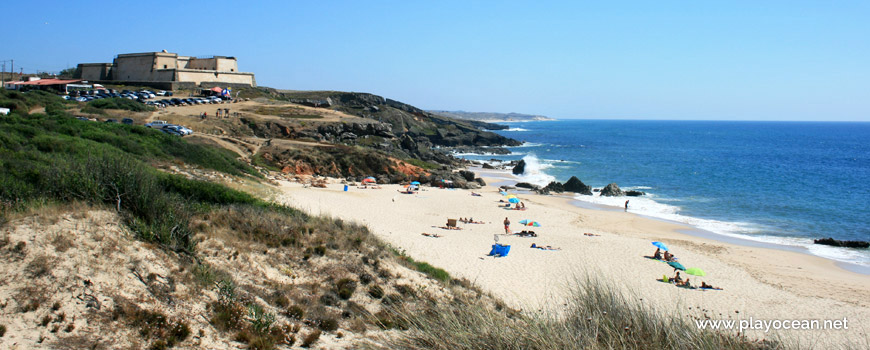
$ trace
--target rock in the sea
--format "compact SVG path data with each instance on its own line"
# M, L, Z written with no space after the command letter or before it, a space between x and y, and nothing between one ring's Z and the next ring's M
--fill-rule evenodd
M565 187L560 183L555 181L551 181L543 190L546 190L547 192L552 191L552 192L561 193L565 191Z
M480 185L482 188L482 186L486 186L486 182L481 178L477 178L473 180Z
M634 197L641 196L645 195L645 192L633 190L628 190L630 191L625 191L624 194L626 196L632 196Z
M833 246L837 247L860 248L870 248L870 242L864 241L851 241L837 240L830 237L828 238L818 239L814 240L814 243L817 244Z
M482 168L485 169L496 169L493 166L488 163L483 163Z
M534 189L532 190L539 188L539 187L533 184L528 183L524 182L520 182L515 185L515 186L519 188L523 188Z
M565 191L578 193L586 195L592 195L591 187L585 184L575 176L572 176L563 186Z
M523 174L525 169L525 165L526 165L525 161L521 159L513 169L512 172L513 174L518 175Z
M616 183L610 183L601 190L600 195L601 196L623 196L625 193L620 189Z

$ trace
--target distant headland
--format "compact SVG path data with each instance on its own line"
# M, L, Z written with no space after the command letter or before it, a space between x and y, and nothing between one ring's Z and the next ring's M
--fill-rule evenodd
M452 118L480 121L493 122L518 121L546 121L555 120L555 119L540 115L533 115L517 113L505 113L483 112L448 111L434 110L429 110L428 112Z

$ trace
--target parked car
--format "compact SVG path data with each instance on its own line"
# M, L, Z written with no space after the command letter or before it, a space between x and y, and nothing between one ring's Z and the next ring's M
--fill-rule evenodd
M183 135L178 131L173 129L169 129L165 128L163 129L159 129L163 132L167 134L182 137Z
M173 92L169 91L166 91L165 96L173 96Z
M166 96L166 91L160 90L155 93L156 96Z
M119 122L115 119L108 119L104 122L109 123L117 123Z
M194 132L190 129L179 125L166 125L162 128L165 130L166 129L170 129L182 135L182 136L191 134Z
M134 123L134 121L130 118L123 118L121 122L124 124L129 125L133 125Z
M76 119L83 121L89 121L89 119L85 117L77 117Z
M172 125L167 122L162 120L155 120L153 121L144 125L144 126L150 128L156 128L160 129L167 125Z

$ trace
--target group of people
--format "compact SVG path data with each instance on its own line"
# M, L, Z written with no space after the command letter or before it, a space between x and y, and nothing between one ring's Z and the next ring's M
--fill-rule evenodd
M484 222L480 221L474 221L473 218L460 218L459 221L460 222L468 224L484 224Z
M671 262L676 260L675 256L667 251L663 252L662 254L660 247L659 249L658 247L653 256L654 259L661 260L669 262Z
M688 276L684 281L682 278L678 269L674 267L674 270L676 273L674 277L663 276L663 281L666 282L673 283L678 286L691 289L695 289L699 288L704 289L709 289L722 290L722 288L714 287L705 283L706 282L702 281L700 286L696 287L692 285ZM668 251L661 252L661 248L657 248L653 258L669 262L673 262L676 258Z

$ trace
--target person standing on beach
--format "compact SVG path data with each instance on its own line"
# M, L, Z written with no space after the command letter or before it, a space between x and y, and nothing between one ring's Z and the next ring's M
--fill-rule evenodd
M626 200L625 203L625 211L627 211L629 204L629 200Z
M508 218L506 217L504 221L504 226L506 235L507 234L511 234L510 227L510 222Z

